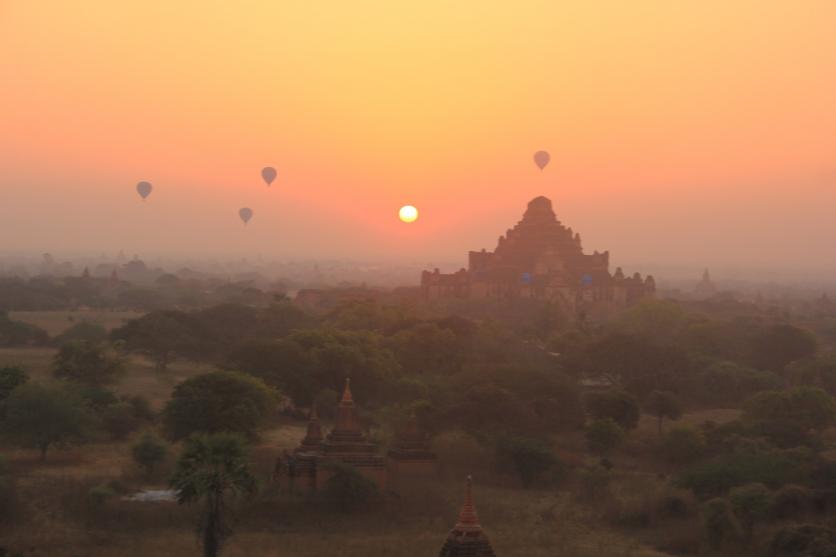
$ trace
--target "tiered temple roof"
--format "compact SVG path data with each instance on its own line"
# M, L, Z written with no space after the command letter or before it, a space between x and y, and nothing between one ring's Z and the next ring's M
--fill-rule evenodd
M350 386L350 380L347 378L343 395L338 408L334 427L322 443L322 452L318 459L320 463L339 462L352 466L376 480L381 488L385 486L386 482L385 460L383 456L377 454L377 446L368 440L362 428L357 412ZM318 471L320 475L324 472L318 464ZM319 477L316 484L320 483Z
M440 552L439 557L496 557L493 549L479 522L472 496L472 478L468 476L467 480L464 501L456 524L449 534Z

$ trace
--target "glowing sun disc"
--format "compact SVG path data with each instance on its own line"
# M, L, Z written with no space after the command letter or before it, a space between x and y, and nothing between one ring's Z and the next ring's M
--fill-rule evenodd
M418 211L415 207L410 205L407 205L400 208L399 213L399 217L402 222L409 223L416 221L418 217Z

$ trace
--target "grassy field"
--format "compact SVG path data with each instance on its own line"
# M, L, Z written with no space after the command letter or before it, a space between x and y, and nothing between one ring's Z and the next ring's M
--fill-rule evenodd
M122 325L127 320L137 318L143 314L139 312L123 311L89 310L78 310L76 311L26 311L10 312L11 319L32 324L46 330L50 336L56 336L78 323L85 321L103 326L107 331Z
M122 494L145 488L164 488L178 448L152 479L145 478L131 461L129 441L102 443L51 451L47 463L41 463L34 451L1 449L16 480L19 514L11 525L0 525L0 545L28 555L118 556L171 556L200 555L200 547L196 535L197 509L169 503L138 503L115 498L96 505L89 496L90 488L107 483L118 485ZM387 494L373 511L342 515L309 498L281 493L269 484L273 461L284 449L293 449L304 434L306 424L283 421L263 433L260 443L253 448L253 468L265 487L257 499L238 506L236 533L225 548L224 557L317 557L325 555L344 557L421 557L437 555L461 503L462 482L458 477L415 486L406 493ZM503 487L501 482L480 485L477 478L477 504L482 521L500 557L667 557L664 553L652 550L628 532L609 526L601 518L601 511L583 503L575 481L556 489ZM148 360L133 355L115 390L144 396L159 410L179 381L207 370L205 365L176 361L165 375L160 375ZM84 318L112 328L133 315L107 312L42 312L29 314L17 313L14 317L45 327L53 336ZM655 475L640 472L641 464L626 456L619 463L625 478L616 487L621 501L641 503L664 485ZM55 348L0 348L0 365L20 365L36 380L50 381ZM581 434L560 439L561 448L568 456L583 454ZM682 418L689 423L731 420L733 413L721 411ZM643 420L635 436L636 442L650 442L655 434L655 421ZM684 533L686 539L694 538L692 532Z
M159 409L169 397L173 386L190 377L211 370L210 366L189 362L173 362L165 374L158 373L151 362L139 356L129 356L125 372L114 387L117 392L133 395L140 395L148 399L154 408ZM52 381L51 366L57 349L48 347L24 347L22 348L0 348L0 366L18 366L24 369L33 381Z
M150 483L143 481L130 461L128 443L96 445L55 453L46 464L40 464L33 454L18 450L8 455L18 478L20 495L27 500L24 522L0 534L6 546L38 555L131 556L169 556L200 555L200 550L195 533L198 509L169 503L140 503L114 499L99 506L89 504L89 488L114 479L130 487L164 487L165 469ZM413 486L408 492L387 495L376 509L345 515L329 510L322 503L276 491L267 481L272 460L282 449L295 447L304 433L304 423L284 424L267 432L253 451L254 469L265 485L259 498L236 507L236 532L223 553L226 557L316 557L326 555L345 557L422 557L436 555L455 519L461 501L462 481L446 480ZM501 488L477 484L475 495L480 517L498 555L507 557L667 557L618 531L597 526L596 516L577 502L571 490Z

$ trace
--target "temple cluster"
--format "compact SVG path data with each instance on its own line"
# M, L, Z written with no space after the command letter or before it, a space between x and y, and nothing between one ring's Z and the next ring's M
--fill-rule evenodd
M605 312L628 306L655 293L655 281L649 274L644 280L638 272L628 278L619 267L612 275L609 271L609 252L586 254L582 250L581 235L562 225L553 211L551 201L544 197L537 197L530 202L522 220L499 239L495 251L484 250L469 253L469 267L450 274L423 271L421 283L423 294L429 300L449 298L482 299L502 299L530 298L557 302L571 314Z
M322 427L315 409L312 411L305 436L292 455L286 454L282 457L285 481L291 481L297 486L314 491L322 489L331 476L331 463L347 464L376 483L380 489L396 487L398 483L420 478L429 478L437 476L437 457L430 449L426 435L421 431L414 417L399 432L391 448L385 457L379 454L377 446L368 440L358 418L349 380L347 380L341 401L338 406L334 427L327 436L323 435ZM456 523L449 533L438 557L496 557L493 549L478 520L472 493L472 480L468 476L463 504Z
M312 412L305 437L292 455L286 455L285 460L290 462L288 479L296 485L316 491L322 488L331 476L332 463L349 465L374 482L382 490L399 482L419 477L433 477L437 472L437 457L430 449L427 437L420 430L414 418L398 432L392 448L386 456L381 455L376 444L369 441L361 425L350 387L351 381L347 380L341 401L338 406L333 429L325 437L315 409Z

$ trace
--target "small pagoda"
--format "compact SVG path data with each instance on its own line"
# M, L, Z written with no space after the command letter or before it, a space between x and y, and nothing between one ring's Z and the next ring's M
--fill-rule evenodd
M390 479L395 483L416 478L427 478L436 477L438 470L438 460L436 454L431 451L427 435L422 431L414 413L404 426L397 433L392 447L387 454L387 461Z
M450 532L440 552L438 557L496 557L492 547L479 522L472 496L472 478L468 476L467 481L464 502L459 515L458 520L454 527Z
M364 433L358 417L350 386L350 379L347 379L341 401L338 406L334 427L324 439L316 411L312 411L305 437L295 452L295 474L300 483L314 490L322 488L331 476L330 464L339 463L352 466L359 472L376 483L381 490L385 489L387 477L384 457L377 453L377 446L368 440Z

